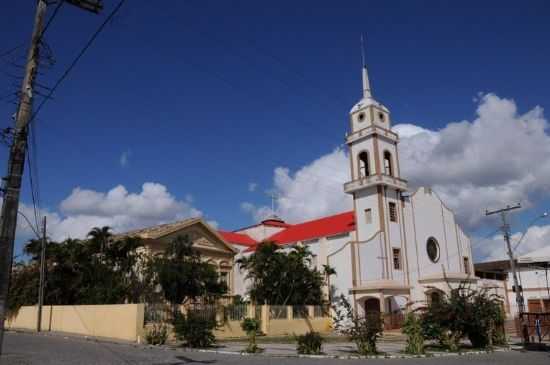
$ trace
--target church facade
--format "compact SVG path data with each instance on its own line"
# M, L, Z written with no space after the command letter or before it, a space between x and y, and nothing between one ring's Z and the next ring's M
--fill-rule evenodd
M429 187L422 187L413 192L409 191L407 182L401 174L398 148L399 136L391 130L391 117L389 109L374 99L370 86L367 68L363 67L363 96L350 110L350 130L346 137L349 153L349 164L351 180L344 184L343 189L353 200L353 210L335 215L297 224L289 224L275 217L255 225L232 232L220 232L221 236L239 251L238 255L247 255L253 251L256 244L262 241L272 241L287 247L298 244L307 245L315 255L314 265L321 268L325 263L336 269L337 275L330 277L330 298L345 294L358 311L378 311L386 313L404 312L408 306L419 307L464 281L476 285L470 240L456 222L453 213ZM234 293L245 296L247 284L244 279L245 275L236 266L233 270Z

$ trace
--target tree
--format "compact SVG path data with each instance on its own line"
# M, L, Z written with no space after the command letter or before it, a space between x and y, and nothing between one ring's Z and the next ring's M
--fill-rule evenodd
M199 298L209 301L218 298L228 291L226 284L220 281L219 276L214 266L208 263L203 260L200 253L192 247L192 243L187 236L179 236L171 242L165 252L155 259L155 271L165 299L175 307L177 306Z
M142 302L155 294L155 274L152 272L149 258L140 248L143 244L139 238L128 237L113 241L108 227L93 229L94 235L90 240L80 240L68 239L62 242L46 241L46 280L44 304L55 305L96 304L114 304ZM30 259L26 262L20 262L13 269L9 307L15 310L23 305L36 305L39 274L38 270L40 259L41 241L31 240L24 246L24 252Z
M106 226L100 228L95 226L87 235L91 238L89 242L95 252L100 252L100 253L104 252L110 242L112 237L111 228Z
M248 292L252 300L259 304L282 305L318 305L326 303L326 299L323 294L322 288L326 283L327 277L336 273L333 269L325 265L322 272L312 267L313 253L305 246L294 246L287 252L273 242L264 242L259 245L254 253L248 257L242 257L237 262L241 270L245 270L247 279L251 280L251 285Z

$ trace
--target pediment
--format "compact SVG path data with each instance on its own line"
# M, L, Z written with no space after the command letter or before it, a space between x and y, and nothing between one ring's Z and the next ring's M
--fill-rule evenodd
M167 234L157 238L158 241L166 245L179 236L188 237L193 243L193 247L200 251L206 251L219 254L232 256L236 254L236 250L224 241L219 234L206 223L200 219L198 219L185 226L179 228Z

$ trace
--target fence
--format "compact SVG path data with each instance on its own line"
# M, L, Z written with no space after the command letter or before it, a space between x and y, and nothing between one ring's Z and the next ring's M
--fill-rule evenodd
M88 336L109 338L132 341L141 341L143 337L144 317L144 304L126 304L124 305L84 305L62 306L43 306L41 327L43 331L50 331L63 332ZM36 330L37 324L37 306L25 306L20 308L17 314L6 321L6 327L12 329L19 329Z
M538 336L536 330L536 322L537 318L540 322L541 330L541 340L550 340L550 312L542 313L534 312L527 312L523 313L524 319L527 326L527 331L531 341L538 341ZM516 334L523 337L523 332L522 323L520 319L516 317L515 320Z
M246 337L240 326L243 319L248 317L258 319L261 323L261 329L264 334L272 336L277 336L297 334L303 334L309 331L324 332L331 332L331 320L328 307L316 306L277 306L241 304L224 306L216 305L195 304L178 308L181 312L190 313L209 319L214 319L219 323L215 334L217 338ZM148 325L159 322L170 323L173 317L173 310L170 306L163 304L146 304L145 309L145 324Z
M405 316L403 312L393 312L391 313L387 313L383 315L384 326L384 330L393 330L402 328Z

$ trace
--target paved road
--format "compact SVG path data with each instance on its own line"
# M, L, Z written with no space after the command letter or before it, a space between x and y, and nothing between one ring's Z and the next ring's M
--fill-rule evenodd
M9 332L6 337L4 346L5 354L0 360L1 365L28 365L73 364L86 365L91 364L114 365L122 364L179 365L195 364L236 365L240 364L247 365L273 364L290 365L296 364L305 365L311 365L346 364L351 365L360 364L413 365L427 364L433 365L442 363L452 365L462 364L509 365L527 364L532 365L550 365L550 353L532 352L527 353L513 352L506 352L484 355L457 356L442 358L412 359L348 360L320 359L272 358L261 356L251 356L225 355L209 353L187 352L176 350L152 349L124 344L118 344L90 341L82 339L48 335L39 335Z

